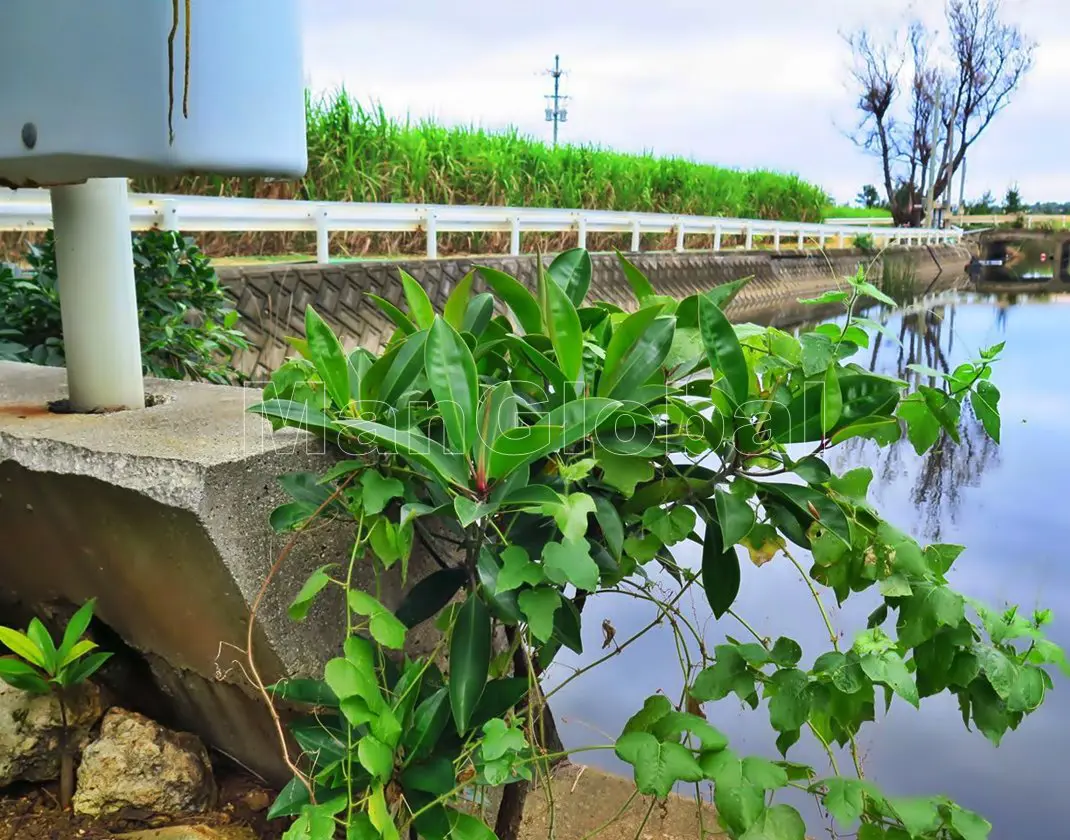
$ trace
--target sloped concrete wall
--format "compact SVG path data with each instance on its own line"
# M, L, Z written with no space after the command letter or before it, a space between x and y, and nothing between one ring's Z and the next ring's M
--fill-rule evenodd
M476 265L487 265L515 276L534 288L535 257L490 257L396 262L372 261L323 265L256 265L221 268L218 275L234 296L252 347L235 361L238 368L255 379L265 379L292 351L283 339L304 334L304 310L311 303L339 334L347 348L362 346L374 351L386 343L395 328L365 296L371 292L405 308L397 269L404 269L421 283L439 312L453 287ZM690 253L648 253L628 255L660 293L682 298L743 277L755 277L734 304L734 314L765 309L832 287L864 264L878 277L884 258L906 260L928 275L940 269L959 275L970 254L958 247L895 249L879 259L854 250L817 252L811 251ZM637 305L614 254L595 254L590 300L605 300L628 310ZM473 288L483 291L485 286L478 276Z

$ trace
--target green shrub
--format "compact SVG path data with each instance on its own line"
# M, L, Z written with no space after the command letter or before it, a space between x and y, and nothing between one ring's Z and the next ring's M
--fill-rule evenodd
M321 675L260 687L265 697L308 710L288 721L302 754L269 816L296 818L286 838L326 840L336 837L508 840L517 826L499 812L497 833L464 808L470 793L506 785L502 800L515 810L528 782L568 754L606 748L633 768L638 793L664 799L678 784L712 782L719 819L733 840L803 840L806 826L796 809L773 798L805 790L847 831L866 838L983 839L991 826L943 796L905 798L885 793L863 774L860 738L889 704L902 714L931 694L957 697L966 721L996 743L1039 706L1064 653L1043 634L1051 612L995 611L954 591L946 577L962 546L921 544L883 518L869 498L870 468L834 473L836 446L855 437L886 447L905 435L920 455L947 434L957 442L961 418L972 411L992 439L1000 438L999 392L990 377L1002 344L920 388L869 371L851 360L868 347L876 324L855 314L863 297L895 305L861 273L808 304L843 304L846 318L798 334L729 321L723 311L745 280L679 301L659 295L635 266L621 258L624 276L639 302L635 313L586 299L593 267L587 253L573 249L540 271L535 292L500 271L478 267L455 287L439 316L419 282L401 272L408 312L375 298L397 329L383 353L349 352L311 307L297 357L276 371L254 412L281 426L302 427L336 445L340 460L324 476L303 472L280 477L291 500L271 513L272 527L290 535L279 564L305 530L316 533L322 520L349 521L354 545L310 575L289 608L294 621L305 620L321 592L334 591L348 605L336 652ZM628 654L639 669L652 648L627 649L658 625L673 635L681 673L672 693L651 696L612 742L566 750L549 735L547 699L607 658ZM747 564L791 564L805 583L775 609L814 617L825 640L806 650L735 613L740 586L760 587L762 573L741 574ZM625 640L603 623L603 656L547 686L541 677L563 648L583 653L585 605L605 591L655 606L658 619ZM784 759L804 736L828 758L813 765L737 754L704 716L702 703L765 706ZM394 611L377 598L407 576L414 545L439 567L414 585ZM689 593L705 599L728 639L710 650L693 622ZM825 601L843 602L866 590L880 605L863 626L835 627L858 610L830 613ZM406 648L408 632L433 621L443 635L429 655ZM702 546L701 569L678 562L671 549L688 541ZM850 755L853 772L841 774L837 746ZM477 273L490 292L471 295Z
M854 236L852 243L854 248L867 252L871 252L875 250L875 243L873 235L867 233Z
M195 243L175 232L151 231L133 237L135 273L143 364L146 375L172 379L193 379L224 383L240 380L240 376L227 362L233 353L248 346L243 334L234 328L238 318L208 259ZM20 278L8 267L0 267L0 359L32 362L36 364L62 366L64 362L60 305L54 238L50 231L40 245L31 246L27 255L30 271Z

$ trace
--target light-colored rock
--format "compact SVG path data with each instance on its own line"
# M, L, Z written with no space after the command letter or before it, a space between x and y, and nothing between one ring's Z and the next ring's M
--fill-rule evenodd
M114 840L257 840L256 836L249 827L230 827L216 828L205 826L192 825L190 826L177 826L139 831L118 835Z
M54 695L35 695L12 687L0 681L0 788L20 780L35 782L56 780L60 773L60 748L62 725L59 703ZM89 732L103 714L100 690L92 684L86 684L69 692L67 707L71 743L77 755L89 741Z
M129 819L149 820L159 816L184 816L202 812L215 805L216 789L207 753L199 739L192 734L173 732L140 715L114 707L104 717L99 737L87 746L78 769L76 790L73 805L76 813L91 816L114 816Z

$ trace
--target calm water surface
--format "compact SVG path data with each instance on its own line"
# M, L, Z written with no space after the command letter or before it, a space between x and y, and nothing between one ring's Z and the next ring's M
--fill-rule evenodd
M888 326L903 339L901 347L885 338L875 349L860 352L854 362L906 377L905 365L912 361L941 369L975 357L978 349L1005 340L1008 344L992 378L1002 391L1003 445L991 444L971 417L962 443L918 459L906 441L882 452L869 442L853 441L851 448L828 460L835 471L866 464L876 473L870 497L889 520L921 539L967 545L951 575L952 584L964 593L998 606L1016 602L1024 608L1051 607L1057 617L1048 634L1059 644L1070 648L1070 515L1070 305L1070 297L999 299L963 293L925 313L889 316ZM945 794L994 822L993 839L1070 836L1065 765L1070 749L1070 681L1055 673L1055 690L1016 732L1009 732L998 750L979 733L966 731L953 696L924 699L920 713L896 698L889 713L862 733L867 775L892 795ZM564 740L569 747L613 741L646 697L660 690L678 700L683 682L670 629L659 626L624 652L565 687L552 701ZM781 558L759 569L745 562L737 611L766 636L790 635L803 643L806 666L829 647L821 620L791 564ZM623 640L654 619L653 605L607 593L589 602L584 613L586 655L561 659L551 676L558 681L601 654L601 622L609 618ZM732 698L705 706L710 720L728 735L736 752L777 757L765 703L753 712ZM708 647L721 642L725 634L745 635L729 618L715 623L700 592L681 603L703 633ZM849 638L861 629L878 596L872 593L855 596L840 610L828 592L835 627ZM789 756L826 772L828 759L806 731ZM794 799L816 836L826 827L814 802ZM593 752L582 759L618 772L631 772L609 752ZM679 545L678 561L698 568L699 546Z

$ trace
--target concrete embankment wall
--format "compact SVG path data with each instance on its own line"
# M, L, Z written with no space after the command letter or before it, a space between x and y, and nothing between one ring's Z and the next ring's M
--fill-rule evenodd
M421 283L439 311L453 288L475 265L484 265L510 273L533 288L536 264L534 257L488 257L394 262L359 262L322 265L307 264L231 266L219 270L220 277L234 296L253 348L235 360L241 371L260 379L278 367L291 350L283 339L304 334L304 308L311 303L339 333L346 347L363 346L376 351L387 341L395 328L365 296L371 292L405 308L397 268L403 268ZM647 253L628 256L648 276L659 293L682 298L743 277L755 277L735 302L732 316L748 318L754 313L776 313L803 297L835 286L864 265L878 278L885 260L905 261L923 277L940 273L958 277L970 255L963 247L942 246L895 249L877 258L854 250L693 253ZM614 254L593 254L594 271L589 300L605 300L629 310L636 304ZM483 290L482 280L477 277L475 289Z

